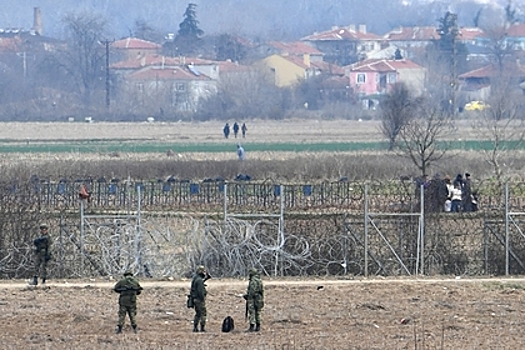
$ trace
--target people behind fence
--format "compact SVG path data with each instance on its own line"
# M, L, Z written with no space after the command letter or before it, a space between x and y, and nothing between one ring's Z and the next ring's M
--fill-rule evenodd
M126 270L123 275L124 277L118 281L114 287L114 291L120 294L119 300L118 323L116 333L118 334L122 333L123 326L125 322L126 314L128 314L132 328L134 333L137 333L137 324L136 320L137 308L137 295L140 295L143 289L140 285L139 281L134 277L131 270Z
M51 245L51 238L48 233L49 228L47 224L43 223L39 225L40 232L40 236L33 241L35 248L34 252L35 268L35 273L31 284L36 286L38 283L38 277L40 277L42 284L45 284L47 276L47 263L51 260L52 256Z
M228 139L229 137L230 132L230 128L229 123L226 123L223 129L223 133L225 138Z
M243 139L244 138L246 137L246 133L248 129L245 123L243 123L241 129Z
M239 126L237 122L235 122L233 126L234 137L237 138L239 130Z
M463 211L467 212L471 212L472 210L472 197L471 184L470 175L469 173L465 173L464 180L463 179L462 198L462 205Z
M470 173L465 173L464 178L462 174L458 174L452 182L450 175L446 175L443 179L438 172L433 178L429 181L426 175L420 178L416 179L415 183L416 187L416 200L419 200L421 193L420 191L422 184L425 192L424 202L426 212L471 212L478 210L478 202L477 193L472 190Z

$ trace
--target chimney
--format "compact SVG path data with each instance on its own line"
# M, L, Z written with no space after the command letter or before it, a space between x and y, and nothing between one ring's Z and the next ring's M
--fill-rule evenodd
M42 35L43 30L42 26L41 11L39 7L35 7L34 10L34 20L33 29L37 35Z
M367 30L366 32L366 24L359 24L359 32L364 33L362 34L366 34Z
M311 65L310 58L310 54L306 53L304 54L303 55L303 63L308 67L312 66Z
M348 27L348 30L356 32L355 31L355 25L354 24L350 24Z
M336 30L340 27L336 26L333 26L332 25L331 30Z

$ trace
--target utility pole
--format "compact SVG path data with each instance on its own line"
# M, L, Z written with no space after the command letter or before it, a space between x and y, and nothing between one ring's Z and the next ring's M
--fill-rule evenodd
M109 56L110 52L109 47L110 43L109 39L104 41L106 53L105 56L106 60L105 64L106 72L105 86L106 92L106 108L109 109L110 107L110 73Z

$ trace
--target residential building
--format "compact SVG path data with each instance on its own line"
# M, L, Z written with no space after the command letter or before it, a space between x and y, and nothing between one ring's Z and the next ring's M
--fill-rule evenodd
M113 52L116 56L118 61L124 60L137 59L141 59L149 55L161 54L162 49L162 45L152 42L141 39L129 37L111 43L111 48Z
M363 59L367 58L367 55L381 49L384 38L372 33L368 33L364 24L360 24L356 30L356 25L351 25L347 27L340 27L334 26L331 30L313 34L300 39L304 42L314 47L318 50L324 53L324 61L335 63L341 66L351 64Z
M401 26L388 32L383 37L389 45L400 49L403 56L410 59L413 59L423 54L426 46L432 43L432 42L440 39L436 26L425 26L405 27ZM457 39L458 41L463 43L468 46L477 44L475 39L483 35L483 31L479 28L475 27L461 27Z
M185 112L196 111L200 100L216 93L217 89L217 82L213 80L208 76L200 72L195 66L187 65L188 66L170 67L147 66L135 72L124 76L121 93L130 98L138 105L162 105L171 107L176 110Z
M272 41L260 45L252 51L257 51L257 56L261 58L267 57L275 54L282 55L292 55L302 57L305 55L309 55L310 61L313 62L323 62L324 53L311 46L304 42L299 41L291 42L280 42Z
M276 86L283 87L287 87L292 86L304 80L312 77L321 73L321 69L316 64L311 62L309 55L305 54L302 58L295 55L280 55L276 54L265 58L257 63L257 65L262 66L272 74Z
M349 87L353 89L354 93L362 97L386 94L396 82L404 82L409 88L417 93L423 91L426 72L426 69L407 59L401 59L397 60L389 59L370 59L345 67L346 73L349 79Z
M525 66L520 64L519 62L509 62L504 65L503 69L501 69L495 64L490 64L480 68L459 75L459 88L465 101L471 101L475 100L486 101L490 95L491 84L495 78L499 78L506 74L510 76L515 80L517 89L519 88L525 91L524 81L525 83Z

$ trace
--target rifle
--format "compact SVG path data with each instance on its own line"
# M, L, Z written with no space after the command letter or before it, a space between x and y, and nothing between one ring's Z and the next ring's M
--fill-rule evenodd
M204 282L205 282L213 277L208 273L206 273L206 276L204 278Z
M140 294L140 290L141 292L143 289L142 287L128 286L124 286L116 288L114 290L119 293L127 291L134 291L138 293L136 294Z
M249 320L248 319L249 309L248 300L246 300L245 305L245 321Z

